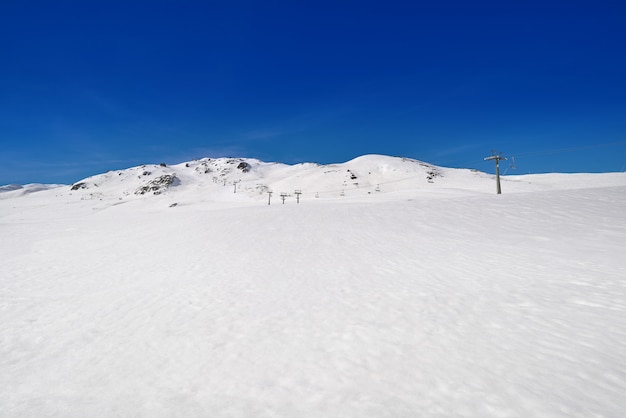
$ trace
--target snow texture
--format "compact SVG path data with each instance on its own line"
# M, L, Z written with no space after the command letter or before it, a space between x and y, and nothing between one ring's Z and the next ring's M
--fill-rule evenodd
M0 417L175 416L366 417L620 417L626 409L626 173L508 176L502 182L503 195L496 195L493 176L474 171L449 169L401 158L366 156L342 164L289 166L246 159L205 159L173 166L142 166L83 179L85 188L41 187L31 194L13 186L0 193ZM177 180L155 194L136 195L135 191L166 174ZM303 191L297 205L294 190Z

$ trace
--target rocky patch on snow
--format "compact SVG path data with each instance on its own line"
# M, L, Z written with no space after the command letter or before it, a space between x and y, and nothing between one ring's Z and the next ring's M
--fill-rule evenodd
M210 159L208 159L200 162L194 169L195 172L199 174L207 174L213 171L211 169L209 166ZM189 167L189 165L186 166Z
M246 173L250 171L251 167L247 162L243 161L242 161L237 165L237 169L241 170L242 172Z
M86 182L78 182L80 183L76 183L71 186L71 190L74 191L88 188L88 186Z
M177 185L179 181L175 174L166 174L158 177L137 189L135 192L136 195L143 195L151 192L155 195L159 195L168 189L171 185Z
M434 167L430 167L426 174L427 174L426 178L429 183L434 183L434 179L438 177L441 177L442 175L441 171Z

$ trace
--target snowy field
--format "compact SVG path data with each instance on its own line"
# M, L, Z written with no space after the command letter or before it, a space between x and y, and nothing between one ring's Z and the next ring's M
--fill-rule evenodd
M152 166L107 173L67 187L7 186L0 193L0 417L623 417L626 410L626 173L507 176L498 197L493 176L466 170L445 169L390 157L370 156L333 166L267 164L247 159L249 166L232 169L233 162L198 161L171 167ZM136 188L167 172L175 175L169 187L141 195ZM293 192L302 188L299 205ZM282 205L280 193L290 194Z

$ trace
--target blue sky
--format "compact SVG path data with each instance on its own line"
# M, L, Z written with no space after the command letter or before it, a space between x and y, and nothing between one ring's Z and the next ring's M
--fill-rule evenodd
M482 161L494 149L515 158L517 169L508 173L625 171L626 167L626 1L511 2L325 1L98 1L23 1L0 4L0 183L72 183L90 175L146 163L176 163L203 157L237 156L258 158L267 161L333 163L372 153L411 157L442 166L475 168L493 173L493 164Z

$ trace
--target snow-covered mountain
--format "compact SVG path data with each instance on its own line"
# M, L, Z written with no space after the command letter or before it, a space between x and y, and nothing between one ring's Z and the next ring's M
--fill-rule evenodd
M489 176L464 170L445 169L411 159L371 155L357 158L342 164L321 165L310 163L298 164L293 166L277 163L267 163L254 159L234 158L204 159L168 166L164 164L140 166L91 177L71 185L71 190L85 196L104 198L127 197L137 195L172 193L188 191L218 198L237 193L252 199L265 199L268 191L293 195L296 190L309 197L328 198L350 195L361 195L379 192L411 189L437 183L441 187L450 186L450 180L458 177L457 172L463 172L467 185L478 188L489 181ZM444 172L448 174L450 179L444 179Z
M407 158L373 155L365 155L344 163L325 165L310 163L291 165L264 162L247 158L206 158L169 166L162 164L143 165L123 170L112 171L81 180L55 193L82 199L123 200L141 196L168 194L172 197L192 196L221 201L264 200L271 191L277 199L283 194L292 199L297 191L302 198L313 198L328 199L342 197L359 197L409 191L424 193L455 190L459 193L493 193L495 189L495 176L475 170L446 168ZM505 193L509 193L568 188L582 188L598 184L601 176L605 185L623 184L624 173L602 174L563 174L502 176L502 186ZM7 198L59 187L59 185L10 185L0 187L0 198Z
M502 195L496 197L494 176L472 171L443 168L408 159L366 155L343 164L290 166L247 159L204 159L172 166L148 165L97 175L64 187L10 186L0 193L0 417L121 417L252 417L620 417L626 409L626 173L505 176ZM274 191L270 207L268 191Z
M145 165L95 176L78 182L70 187L76 191L82 190L102 196L160 194L173 189L190 189L216 194L220 187L227 187L235 193L235 183L238 191L251 197L262 195L268 191L292 193L296 188L308 194L313 193L327 197L338 196L342 191L359 189L363 192L374 192L381 183L386 184L402 181L412 185L433 183L435 178L441 176L442 169L414 160L381 156L364 156L343 164L322 165L307 163L290 166L278 163L266 163L255 159L235 158L202 159L170 166L164 164L154 165ZM387 190L399 189L396 184Z

